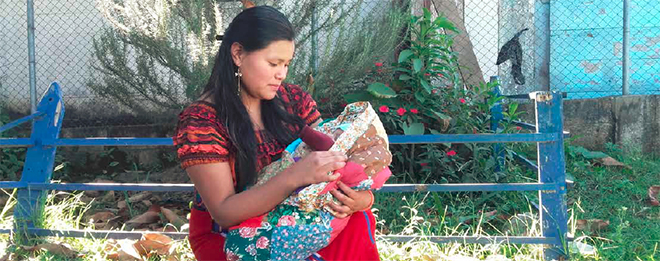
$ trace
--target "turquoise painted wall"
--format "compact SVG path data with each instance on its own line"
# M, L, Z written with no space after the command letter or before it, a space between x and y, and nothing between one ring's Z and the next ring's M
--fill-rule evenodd
M567 92L570 98L593 98L622 94L622 71L623 5L622 0L553 0L551 4L551 43L550 80L552 88ZM630 68L630 94L660 94L660 0L631 0L630 13L631 37Z

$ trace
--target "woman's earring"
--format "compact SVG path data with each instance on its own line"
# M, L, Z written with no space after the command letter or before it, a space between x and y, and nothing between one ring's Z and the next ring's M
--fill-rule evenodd
M241 90L241 80L242 74L240 70L240 67L239 69L238 67L237 72L235 72L235 76L237 77L238 87L237 92L238 96L240 96Z

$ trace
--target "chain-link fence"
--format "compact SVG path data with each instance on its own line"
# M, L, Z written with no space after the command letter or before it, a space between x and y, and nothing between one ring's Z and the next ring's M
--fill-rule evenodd
M309 75L314 75L316 86L339 88L356 85L365 69L377 61L392 61L402 37L408 14L426 6L437 14L443 14L462 32L454 38L454 50L458 55L461 77L467 84L479 84L493 75L500 75L504 94L516 94L549 88L569 92L569 98L592 98L623 93L624 73L629 76L629 94L657 94L660 86L660 6L653 0L628 0L629 36L624 40L624 5L622 1L534 0L413 0L408 10L403 0L290 0L286 1L254 0L256 4L273 5L287 14L298 32L296 56L289 77L291 82L303 85L310 84ZM36 88L37 98L53 80L61 83L67 108L64 127L134 125L174 122L181 108L193 99L208 78L212 59L220 42L215 39L243 7L242 1L222 1L88 0L34 1ZM30 1L7 1L0 9L0 106L14 118L28 114L30 110L30 82L27 20ZM314 96L332 103L336 97L324 97L324 92L320 91ZM624 62L624 50L629 50L629 62Z
M322 69L346 67L345 71L352 71L351 66L365 64L393 56L393 49L401 40L398 33L382 29L391 24L377 16L388 15L393 3L375 0L313 0L279 1L269 0L237 1L180 1L126 0L122 1L104 0L69 0L65 1L35 1L33 5L36 71L35 75L37 96L45 90L51 82L58 81L62 87L67 110L64 127L136 125L174 122L179 111L199 94L210 74L210 64L220 44L219 38L231 21L248 3L272 5L281 10L289 17L297 33L296 59L289 76L293 82L304 85L308 75ZM28 61L28 1L12 1L0 9L0 35L0 83L3 111L14 118L28 114L30 110L30 79ZM341 63L332 60L336 53L349 51L351 44L368 49L369 55ZM386 37L379 42L373 41L374 36L363 37L370 30ZM405 21L400 18L392 27L401 27ZM367 32L347 34L349 30L356 32L363 27Z
M660 82L660 59L660 6L656 0L601 1L551 1L551 35L552 40L551 83L553 87L569 93L570 98L593 98L623 94L627 88L627 94L660 94ZM625 19L625 12L629 18ZM628 31L628 35L623 34Z

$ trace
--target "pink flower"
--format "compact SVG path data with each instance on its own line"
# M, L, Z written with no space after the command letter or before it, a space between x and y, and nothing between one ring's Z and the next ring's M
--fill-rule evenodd
M268 247L269 243L269 239L263 236L259 238L256 243L256 247L259 249L266 249Z
M342 103L341 106L343 108L347 106L347 103Z
M414 114L418 114L419 113L418 109L413 109L415 108L411 109L410 108L410 112Z
M521 129L522 131L522 127L518 126L516 126L516 130L520 131Z
M453 150L451 150L447 152L446 155L449 156L455 156L457 153Z
M460 98L459 101L464 104L465 102L466 104L466 100L464 98Z
M278 226L292 226L296 224L295 218L294 217L289 215L284 215L286 216L282 216L278 221L277 227Z
M376 62L375 65L377 67L382 67L383 65L383 63L381 62Z
M437 76L443 77L445 76L441 73L438 73Z
M400 108L397 110L397 114L400 116L402 116L408 111L404 108Z
M257 231L257 228L251 227L242 227L240 228L239 229L239 233L242 238L251 238L255 236Z
M431 74L429 73L425 73L425 76L431 76Z
M428 163L420 163L420 166L424 167L428 165Z
M389 107L388 107L384 105L382 106L380 106L379 109L380 112L385 113L389 112Z
M437 94L438 90L437 89L433 89L432 92L432 94Z

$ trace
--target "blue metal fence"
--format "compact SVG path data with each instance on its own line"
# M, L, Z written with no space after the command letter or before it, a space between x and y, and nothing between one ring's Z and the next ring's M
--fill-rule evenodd
M379 192L445 192L468 191L539 191L539 210L543 237L504 236L485 237L481 236L384 236L389 240L400 242L421 239L437 242L491 243L498 242L518 244L543 244L547 246L544 250L544 256L546 260L558 259L563 256L567 256L567 217L565 167L563 142L564 136L562 124L562 94L555 92L534 92L527 96L535 102L536 114L536 125L516 123L524 128L533 128L536 133L524 134L489 134L433 135L388 136L391 144L448 143L494 143L498 148L496 152L503 152L503 143L518 142L537 143L538 157L536 164L519 156L521 162L538 173L538 183L515 183L505 184L497 183L463 184L387 184ZM73 183L69 184L51 183L56 148L60 146L172 146L172 138L99 138L67 139L58 137L61 129L64 109L61 91L58 83L52 83L40 101L34 114L0 127L0 133L26 122L33 122L31 137L27 138L0 139L0 147L27 147L27 154L22 176L20 181L0 181L0 188L18 188L17 204L14 213L15 224L13 229L0 229L0 233L19 233L35 236L93 237L102 238L140 238L145 231L50 230L36 227L33 221L44 207L45 190L83 191L87 190L146 191L193 191L193 184L139 184L119 183L113 184ZM184 238L188 233L174 232L161 233L176 238ZM491 126L496 130L498 125L495 120Z

